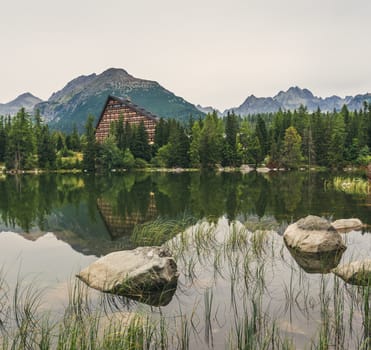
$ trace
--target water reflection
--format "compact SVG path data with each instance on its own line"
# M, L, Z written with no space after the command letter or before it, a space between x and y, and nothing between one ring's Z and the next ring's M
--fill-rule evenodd
M110 307L111 311L120 310L124 307L130 306L132 301L138 302L152 306L159 307L168 305L171 301L177 289L177 283L173 283L165 286L158 290L153 290L149 291L143 290L138 291L138 293L134 294L129 294L121 293L121 295L111 294L105 294L104 299L105 303Z
M288 250L294 259L297 263L305 272L310 273L320 273L324 274L326 273L330 273L332 269L338 266L342 257L344 250L335 251L317 254L313 253L306 253L300 252L287 246L286 246Z
M8 176L0 181L0 229L15 231L31 238L48 231L52 232L60 239L68 243L76 250L86 254L102 255L112 251L136 246L130 237L135 226L154 220L158 217L172 219L187 214L198 220L207 217L209 221L215 221L225 215L230 222L236 219L246 223L252 216L264 221L266 217L274 218L278 224L295 220L309 214L337 218L359 217L363 222L371 224L371 207L367 205L367 198L359 196L324 190L324 181L329 179L332 175L325 173L290 172L268 174L248 173L184 173L178 174L142 172L138 173L116 174L103 177L81 174L53 174Z

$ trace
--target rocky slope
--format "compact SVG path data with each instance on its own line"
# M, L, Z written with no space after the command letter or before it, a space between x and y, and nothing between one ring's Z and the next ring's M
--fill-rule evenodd
M0 115L6 115L4 116L10 115L14 115L18 112L20 108L24 107L28 112L32 112L36 104L37 104L43 101L30 93L26 93L22 94L15 99L9 102L4 104L0 104Z
M42 115L52 127L66 131L70 131L74 122L82 132L88 115L91 114L97 119L100 114L108 95L113 95L118 97L127 98L154 114L166 118L175 118L181 120L186 120L190 115L197 116L202 114L194 105L177 96L164 88L157 82L135 78L122 69L111 68L98 75L94 74L86 76L81 76L71 81L61 90L53 94L48 101L36 105L40 110Z

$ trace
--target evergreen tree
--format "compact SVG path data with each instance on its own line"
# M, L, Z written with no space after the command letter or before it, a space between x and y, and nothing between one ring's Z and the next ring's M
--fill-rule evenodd
M195 121L192 127L192 131L190 147L189 154L191 167L199 168L200 164L200 153L199 155L200 144L201 130L200 125L198 121Z
M5 160L6 142L7 137L6 133L4 117L2 115L0 118L0 162L4 162Z
M56 139L56 147L57 151L59 151L63 150L67 147L66 144L65 135L61 132L59 131L54 134L54 138Z
M81 145L80 136L77 128L76 123L74 123L72 132L70 136L70 147L69 147L71 150L76 152L81 151Z
M238 145L240 152L241 161L246 164L248 161L247 151L248 151L249 142L252 132L252 131L249 124L247 120L245 120L241 122L240 131L238 135Z
M305 124L302 139L302 152L306 160L309 167L313 164L315 163L316 156L312 129L312 116L308 116L306 126Z
M147 161L151 160L151 148L148 142L148 135L144 125L144 124L143 120L136 129L134 134L132 147L131 151L136 158L141 158Z
M329 139L330 125L328 116L323 116L318 108L316 112L313 115L312 131L314 151L316 159L316 163L319 165L324 166L327 164Z
M366 147L367 145L370 150L371 148L371 104L369 103L367 104L367 108L365 111L366 117L365 115L366 123L367 136Z
M223 150L223 158L222 162L223 166L235 166L240 164L237 151L237 143L238 125L238 121L236 115L228 112L226 119L225 134L225 140Z
M248 143L247 154L249 163L253 163L256 168L263 159L264 159L264 155L260 143L259 139L256 134L252 134L249 136Z
M37 152L38 156L38 164L39 168L46 169L54 169L56 164L56 150L54 142L47 125L41 127L40 140L38 143L38 148Z
M301 152L301 145L302 141L301 137L295 128L292 126L286 130L285 135L283 146L282 162L285 167L294 169L298 167L302 157Z
M309 125L309 115L307 109L304 105L300 105L298 110L297 111L295 110L293 114L292 121L292 126L294 126L297 131L302 138L303 139L305 132L307 129Z
M97 144L96 144L94 124L94 117L90 115L87 120L85 127L85 144L83 148L83 169L84 169L90 172L95 172L96 162Z
M345 139L346 139L345 132L344 116L340 113L333 114L332 127L332 131L331 135L328 156L328 165L338 168L342 167L344 163Z
M189 154L190 145L188 137L186 134L184 127L180 126L177 122L172 129L169 139L169 144L168 142L170 152L170 156L168 160L168 166L172 167L176 166L183 167L188 167L190 163Z
M154 142L157 148L159 148L163 146L168 143L169 139L169 123L168 123L162 118L161 117L159 122L156 126L154 140Z
M132 128L130 123L127 121L125 124L125 150L128 149L130 149L131 151L133 144L133 138L134 132Z
M262 154L264 158L268 153L269 144L268 139L268 134L265 122L264 121L260 115L258 117L256 126L255 133L258 138L261 149Z
M30 169L36 167L36 158L35 156L36 144L34 135L32 131L32 125L31 118L24 108L22 108L13 119L11 125L8 136L6 151L6 164L7 168L14 169L17 171L23 169Z
M126 136L125 128L123 118L124 117L120 116L115 129L115 137L118 149L123 150L124 150L128 147L127 143Z
M215 110L213 114L208 114L205 119L203 125L200 136L200 146L199 150L201 166L205 168L212 167L221 162L221 154L223 138L223 128L222 121L218 117Z

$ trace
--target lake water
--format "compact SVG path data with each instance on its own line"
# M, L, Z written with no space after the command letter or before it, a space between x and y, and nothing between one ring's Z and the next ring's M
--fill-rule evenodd
M319 336L324 327L334 349L358 349L370 335L369 325L365 321L365 302L359 287L347 285L330 273L320 273L307 267L302 268L284 245L282 235L287 224L309 214L321 216L331 219L358 217L368 226L364 230L343 235L347 248L341 259L340 264L371 256L371 198L364 195L351 195L326 188L325 183L330 182L335 174L321 173L293 172L263 174L253 173L130 173L101 176L66 174L50 174L0 177L0 262L3 274L10 288L20 279L24 283L31 281L44 288L43 307L47 310L60 309L67 297L67 288L76 273L101 256L113 251L134 248L139 242L133 235L134 227L160 219L164 221L179 220L188 223L184 227L188 245L180 247L182 240L178 235L169 243L177 252L177 261L180 274L177 291L168 305L156 307L128 300L122 300L120 311L135 311L170 320L175 334L186 325L189 329L190 348L237 348L239 343L238 329L250 329L247 324L257 323L252 327L261 336L272 331L272 326L281 338L286 338L298 349L310 348L311 344L317 344Z

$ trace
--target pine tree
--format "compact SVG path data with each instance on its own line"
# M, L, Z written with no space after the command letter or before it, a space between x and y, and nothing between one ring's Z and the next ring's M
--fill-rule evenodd
M344 163L345 139L346 139L345 131L344 116L340 113L335 113L332 118L332 131L331 135L328 156L328 165L333 167L338 168L342 167Z
M201 130L199 122L195 121L192 127L192 131L190 147L189 154L191 167L199 168L200 164L200 153L199 155L200 144Z
M38 143L38 151L37 149L38 157L38 166L42 169L54 169L56 164L56 148L49 130L48 126L46 125L41 127L40 140Z
M159 148L163 146L168 143L169 137L169 123L167 123L162 117L159 122L156 126L154 140L154 142L157 148Z
M259 139L256 134L251 134L249 137L248 142L248 146L247 151L248 161L251 162L257 167L260 162L264 159L264 154L261 147Z
M172 167L176 166L183 167L188 167L190 162L189 155L189 150L190 146L188 137L185 132L185 129L179 124L174 121L172 122L171 133L169 137L168 149L168 153L169 151L167 162L167 166Z
M77 128L76 123L74 123L72 132L70 136L70 148L71 150L76 152L81 151L81 145L80 136Z
M125 124L125 150L128 149L130 149L131 151L133 144L134 132L132 128L130 123L127 121Z
M139 158L141 158L147 161L151 160L151 150L150 146L148 142L148 135L144 125L144 124L143 120L136 129L134 134L131 152L133 153L134 157Z
M285 167L294 169L298 167L302 157L301 152L301 145L302 141L301 137L295 128L292 126L286 130L285 135L283 146L282 162Z
M2 115L0 118L0 161L1 163L5 161L6 142L7 135L6 134L5 123L4 118Z
M124 117L120 116L115 129L115 135L116 143L118 148L123 151L124 150L127 148L127 143L125 129L123 118Z
M97 146L95 136L95 130L93 125L94 121L94 117L90 115L87 120L85 127L85 142L86 142L83 148L83 169L84 169L90 172L94 172L95 170L96 164L96 160Z
M201 166L205 168L215 167L214 166L221 161L221 154L223 138L223 128L222 121L218 117L215 110L213 114L208 114L204 120L203 125L200 136L200 145L199 150Z
M6 149L6 159L5 159L7 168L14 169L17 171L23 169L30 169L36 167L36 157L35 159L36 144L34 135L32 131L32 124L30 115L26 112L24 108L22 108L13 119L9 131Z
M258 137L261 150L264 158L268 153L269 144L268 141L268 134L265 122L264 121L260 115L259 114L257 121L255 132L256 136Z
M312 132L314 151L316 159L316 164L323 166L327 165L328 151L329 137L330 127L329 120L328 116L324 116L319 109L315 112L312 117Z
M223 150L223 156L222 165L227 166L234 166L238 165L237 143L238 125L238 121L236 115L228 112L226 119L225 134L226 135Z

